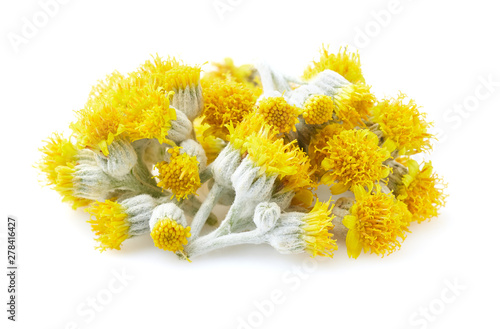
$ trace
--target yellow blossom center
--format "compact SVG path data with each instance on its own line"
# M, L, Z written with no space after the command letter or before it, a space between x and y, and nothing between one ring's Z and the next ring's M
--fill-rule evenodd
M284 133L288 132L292 130L295 131L295 124L299 122L298 118L299 112L298 108L287 103L283 97L269 97L261 100L258 105L257 113L263 116L265 122L269 125L274 128L280 133Z
M211 126L205 131L205 135L212 135L227 140L228 130L226 125L231 124L239 124L247 114L251 112L255 104L257 97L253 92L242 84L229 80L210 80L202 82L204 101L204 118L203 122Z
M361 83L347 85L341 88L340 92L334 96L333 100L335 105L335 113L346 129L351 129L359 125L363 127L365 126L364 120L367 120L370 114L370 111L373 106L375 99L374 95L370 92L370 87Z
M151 236L153 239L155 246L163 250L166 250L174 252L183 251L184 247L183 246L187 244L187 240L191 235L190 230L192 229L189 227L184 227L173 220L166 218L165 219L161 219L156 223L151 232Z
M396 200L392 194L385 194L380 192L380 185L374 194L365 191L364 188L358 186L354 190L356 201L350 210L350 215L345 216L342 223L349 229L346 241L349 256L357 259L362 249L383 256L391 253L401 246L401 242L405 240L407 228L411 215L405 205L401 202Z
M160 180L157 185L162 188L171 190L174 196L179 200L195 193L201 184L198 169L198 161L195 156L190 156L185 153L180 154L180 147L176 147L168 150L170 154L170 161L168 162L164 161L156 164L159 173L156 177Z
M373 182L377 181L388 176L390 169L382 163L390 157L390 153L384 148L380 148L378 145L379 140L375 134L367 129L361 130L345 130L328 140L327 145L324 149L325 157L321 163L322 169L326 171L322 178L322 182L329 185L333 184L331 190L333 194L339 194L345 192L350 186L355 185L367 186L371 189L373 186Z
M332 116L334 111L334 105L333 101L329 96L323 95L314 95L316 96L309 97L305 103L302 111L302 115L304 119L307 124L322 124L332 120Z
M391 152L398 148L400 155L409 155L414 154L431 149L430 140L433 136L426 130L432 125L425 121L425 114L419 112L418 108L414 101L410 100L406 103L404 102L405 94L400 94L396 99L380 101L373 109L373 122L378 123L385 139L384 145Z

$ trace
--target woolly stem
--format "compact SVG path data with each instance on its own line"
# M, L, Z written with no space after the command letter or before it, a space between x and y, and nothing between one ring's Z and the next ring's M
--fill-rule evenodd
M245 244L260 244L266 242L265 237L265 232L258 229L248 232L236 233L217 237L213 234L209 234L198 239L187 246L185 250L189 258L191 258L210 252L214 250L236 245Z
M194 217L199 210L202 204L195 196L191 195L188 199L185 199L183 205L182 203L181 209L184 210L185 215L190 217ZM212 213L211 212L209 216L207 219L206 223L210 226L214 226L218 221L217 217Z
M212 164L211 162L199 175L201 184L205 183L207 181L212 178Z
M241 209L245 206L245 202L240 198L236 197L228 212L218 228L212 232L210 234L216 237L223 236L231 233L233 228L237 222L241 219L240 216Z
M207 219L210 215L212 210L220 196L224 188L224 187L216 183L215 182L206 198L201 205L200 208L194 217L191 226L191 236L190 240L194 240L197 238Z

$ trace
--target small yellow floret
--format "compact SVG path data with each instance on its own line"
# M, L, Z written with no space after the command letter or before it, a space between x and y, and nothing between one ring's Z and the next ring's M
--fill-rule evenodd
M232 80L236 82L244 84L247 88L251 89L258 97L262 92L262 86L256 69L252 66L247 64L239 66L235 66L234 61L230 58L225 58L222 63L212 63L216 69L212 71L207 72L204 77L205 79Z
M318 255L321 256L333 257L333 252L337 249L336 240L333 239L333 233L330 233L334 226L332 220L334 216L332 212L334 204L330 201L324 203L317 201L313 208L303 219L303 223L301 227L303 231L302 237L306 244L306 251L314 257Z
M380 148L378 145L379 140L375 134L367 129L361 130L345 130L329 139L326 146L323 150L326 156L321 163L322 169L326 171L321 180L325 184L331 185L331 193L338 194L345 192L352 186L357 185L366 186L371 190L374 182L386 177L390 172L389 168L382 163L390 157L390 153L384 148Z
M115 249L120 250L122 242L130 237L129 232L130 224L128 221L128 216L124 207L118 203L110 200L106 200L103 202L96 202L90 207L85 210L92 216L88 222L91 224L92 231L97 235L96 241L101 244L95 248L100 250L101 252L108 249Z
M270 176L276 175L281 182L281 186L284 191L296 190L306 187L310 187L314 185L310 178L311 169L309 160L306 154L296 145L295 141L285 144L284 140L276 137L277 131L270 126L263 122L262 116L255 114L249 116L241 123L236 128L232 126L228 126L230 133L230 143L234 149L238 149L243 156L248 156L256 166L260 168L260 173Z
M170 107L169 99L162 88L158 88L144 80L136 74L132 74L127 78L115 73L104 82L100 82L98 89L94 90L84 108L77 112L78 120L70 125L75 134L79 147L88 147L102 151L104 155L108 155L108 145L118 136L124 135L132 141L145 138L155 138L161 143L167 143L171 142L166 138L171 127L171 121L176 119L176 113L174 108Z
M220 138L212 135L206 135L205 131L211 127L207 124L203 124L202 121L205 119L202 117L198 117L193 121L193 125L196 135L197 140L203 148L207 157L207 164L212 163L226 145L226 142Z
M334 105L333 101L330 96L322 95L316 95L308 98L304 105L302 112L302 116L307 124L322 124L332 120L332 116L334 111Z
M160 91L145 94L149 102L151 102L140 109L136 106L134 115L129 111L129 116L123 119L123 124L131 142L132 141L146 138L151 139L157 139L159 143L173 144L167 137L172 126L171 122L177 119L177 115L174 108L170 106L168 98Z
M342 223L349 229L346 239L347 250L349 257L357 258L362 250L377 254L383 256L391 253L401 246L401 242L405 240L411 215L403 203L395 199L393 195L381 193L379 184L375 193L367 192L363 187L359 186L354 188L354 192L356 200L355 204L350 208L350 215L345 216Z
M418 107L411 98L407 103L403 102L406 96L401 93L396 99L387 99L380 102L373 108L373 122L378 123L385 139L384 145L391 152L397 149L401 155L410 155L430 150L431 148L430 141L434 136L427 132L431 124L425 121L425 114L419 112Z
M318 179L326 172L321 166L322 161L325 159L328 153L327 151L328 141L334 136L338 134L344 130L341 124L333 123L324 127L320 130L318 130L316 134L312 136L308 148L308 155L310 159L311 165L314 171L313 175Z
M142 65L139 68L134 74L146 84L150 84L155 88L161 88L168 91L167 76L167 72L177 67L182 66L180 62L174 58L169 57L165 60L157 55L153 57L153 61L148 60Z
M438 216L438 210L445 205L446 196L443 191L446 186L441 177L433 172L432 162L426 162L420 171L418 163L414 160L408 160L407 164L410 172L402 178L402 184L396 191L398 199L403 201L407 206L412 215L412 220L419 223L432 218Z
M203 122L211 126L205 133L207 135L213 135L227 141L228 130L226 125L231 124L236 125L240 123L244 118L248 114L253 110L257 97L253 92L242 84L228 80L211 80L202 82L204 101L204 118Z
M245 145L247 136L254 134L261 136L264 138L275 140L278 132L274 129L265 123L263 117L253 112L245 117L238 125L233 123L226 125L228 132L228 141L230 142L234 149L238 149L242 154L246 152Z
M78 120L70 125L70 127L74 132L80 148L90 147L96 149L100 149L105 155L109 154L107 146L112 142L115 137L121 134L124 130L124 128L120 121L122 117L122 115L118 109L105 102L98 100L90 100L87 104L85 108L77 112Z
M329 54L328 50L323 47L319 62L315 62L305 70L304 77L307 81L319 73L327 69L329 69L338 73L352 83L360 82L364 84L365 80L362 74L359 53L347 53L347 46L342 53L342 47L337 54Z
M200 75L201 69L198 67L194 67L183 65L174 68L165 73L165 77L164 88L168 91L176 91L180 89L185 89L189 86L193 87L199 85L200 81Z
M375 97L370 90L370 86L360 83L346 85L341 88L340 92L334 96L333 100L335 105L335 113L338 118L343 124L346 129L351 129L357 126L365 127L365 123L363 121L368 119L372 107L375 101Z
M299 112L298 108L287 103L283 97L269 97L261 100L258 105L256 112L263 117L265 122L272 127L273 127L280 133L284 133L292 131L296 131L295 125L299 122L298 118Z
M185 198L192 194L195 194L198 189L201 185L198 169L198 165L199 163L195 156L190 156L185 153L180 153L180 147L176 147L168 150L170 154L170 161L168 162L164 161L156 164L159 173L156 177L160 180L157 185L162 188L171 190L173 194L172 199L174 196L179 200Z
M64 139L59 133L55 133L45 141L46 145L42 148L38 150L44 154L41 160L36 166L45 174L48 185L56 185L57 174L56 169L59 166L66 166L67 164L76 160L77 150L75 146L67 139Z
M75 167L75 163L69 161L66 166L59 166L55 168L55 172L57 176L53 189L57 191L63 198L62 201L72 204L72 209L77 209L77 208L86 206L93 202L91 200L85 199L75 196L74 183L75 175L76 171Z
M165 219L161 219L156 223L151 232L151 236L153 239L155 246L163 250L166 250L174 252L183 252L184 247L183 246L187 244L187 240L191 235L190 230L192 229L189 227L184 227L173 220L166 218Z

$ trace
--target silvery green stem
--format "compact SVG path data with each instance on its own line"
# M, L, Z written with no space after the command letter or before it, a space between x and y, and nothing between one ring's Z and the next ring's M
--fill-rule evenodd
M231 246L243 244L260 244L265 242L265 232L258 229L247 232L237 233L221 236L216 236L213 234L209 234L198 239L187 245L185 249L187 256L191 258L210 252L214 250Z
M200 175L200 180L201 184L205 183L207 181L212 178L212 164L209 164L204 170L200 172L199 177Z
M244 220L245 218L240 218L241 211L245 206L245 200L242 200L242 198L236 197L234 201L224 219L216 230L212 232L217 237L221 236L226 235L234 231L235 226L239 226L243 224L238 222L241 220ZM252 218L246 218L248 221L252 221Z
M161 188L155 185L151 184L149 180L144 180L144 177L137 172L134 167L130 173L126 175L121 179L111 179L111 185L113 189L117 189L130 190L138 194L149 194L154 197L162 197L168 195L163 192Z
M194 217L199 210L202 204L193 194L189 198L185 199L183 203L179 205L184 211L186 215L190 217ZM207 219L206 224L210 225L211 226L215 226L218 221L217 217L212 213L211 212L209 216Z
M141 193L146 193L156 197L160 197L166 195L161 188L157 186L156 182L153 178L150 171L144 162L141 157L138 157L136 165L131 169L131 174L135 180L135 184L133 184L134 188Z
M198 236L206 221L210 215L213 208L216 204L219 197L224 188L224 187L216 183L215 182L206 198L201 205L200 208L194 217L191 226L191 236L190 240L195 240Z

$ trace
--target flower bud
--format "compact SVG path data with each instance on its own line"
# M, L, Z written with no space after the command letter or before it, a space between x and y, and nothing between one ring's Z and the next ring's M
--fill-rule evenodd
M131 144L127 141L122 139L115 139L108 147L109 154L105 156L99 153L96 153L96 158L97 162L104 172L114 177L118 178L127 174L134 166L137 162L137 155L134 149Z
M169 130L167 138L175 142L175 143L179 143L189 138L191 134L193 128L192 123L188 118L183 112L176 109L176 119L171 121L172 128Z
M159 220L167 218L174 221L183 226L187 228L187 221L185 217L184 213L178 206L173 203L165 203L156 207L153 211L151 217L149 221L149 226L152 231L156 224Z
M263 203L258 204L255 210L254 217L253 219L256 226L262 231L266 232L273 228L280 216L281 208L275 203L261 202Z
M181 153L185 153L196 158L199 164L198 165L199 172L203 171L206 168L207 164L207 157L203 148L200 144L195 141L191 139L187 139L180 144L181 148Z

